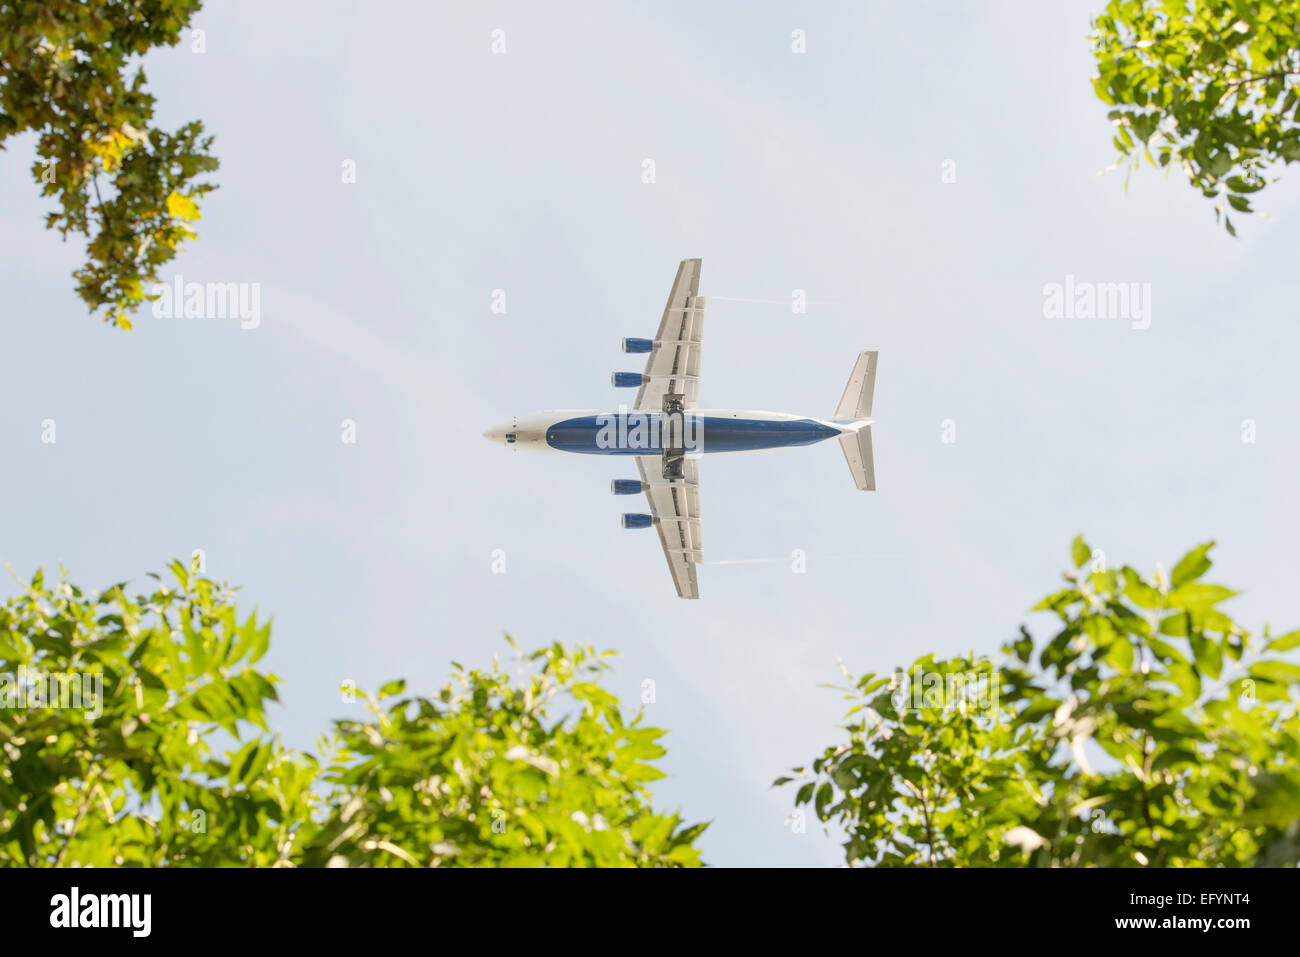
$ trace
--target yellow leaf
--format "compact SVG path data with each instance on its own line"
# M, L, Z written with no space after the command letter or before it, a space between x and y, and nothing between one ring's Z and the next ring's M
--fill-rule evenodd
M188 220L198 219L200 214L196 204L189 198L174 191L167 196L167 208L170 215Z

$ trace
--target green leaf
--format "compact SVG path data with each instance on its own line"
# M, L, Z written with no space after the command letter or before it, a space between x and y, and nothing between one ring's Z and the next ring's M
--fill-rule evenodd
M1208 550L1214 546L1215 542L1211 541L1190 551L1177 563L1171 574L1171 587L1176 590L1188 582L1195 580L1208 571L1212 564L1208 557Z
M1189 641L1197 668L1203 673L1214 679L1219 677L1222 666L1222 655L1219 643L1212 639L1198 635L1190 635Z
M1169 594L1168 599L1171 606L1176 607L1201 609L1210 607L1219 602L1236 595L1238 592L1219 585L1206 584L1193 582L1177 588Z
M1185 612L1178 612L1165 618L1160 622L1159 631L1163 634L1174 637L1187 637L1191 631L1191 616Z
M1267 649L1271 651L1280 652L1292 650L1300 646L1300 631L1294 631L1278 637L1269 642Z
M1125 580L1124 595L1137 607L1147 610L1154 610L1163 607L1164 598L1157 589L1145 583L1133 568L1125 566L1121 569Z
M815 800L815 813L820 820L826 820L826 810L830 803L833 797L833 789L830 782L824 782L817 790Z
M1158 638L1152 637L1147 639L1147 643L1159 660L1166 663L1177 662L1186 663L1187 659L1181 652L1172 645Z
M1130 672L1134 659L1134 649L1130 641L1122 637L1113 642L1108 649L1105 656L1106 661L1122 673Z
M1263 678L1280 683L1287 684L1300 683L1300 665L1290 663L1277 660L1266 660L1257 662L1249 667L1248 672L1251 676Z

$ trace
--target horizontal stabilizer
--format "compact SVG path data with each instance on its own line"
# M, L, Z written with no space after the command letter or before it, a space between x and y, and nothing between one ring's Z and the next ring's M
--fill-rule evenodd
M858 490L875 490L876 486L870 424L857 430L840 434L839 441ZM874 353L870 353L873 357L873 375L874 373Z

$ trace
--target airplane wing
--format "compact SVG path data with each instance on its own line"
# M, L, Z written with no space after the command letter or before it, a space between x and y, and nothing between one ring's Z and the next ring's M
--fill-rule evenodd
M702 561L701 519L699 493L698 462L694 459L684 460L682 478L669 480L661 477L657 458L638 456L636 460L643 482L647 484L646 496L679 597L697 599L699 595L696 564Z
M702 259L686 259L680 263L645 370L646 379L638 391L633 409L637 411L662 411L663 396L669 392L683 394L685 398L683 409L696 409L698 400L700 360L705 299L697 295Z

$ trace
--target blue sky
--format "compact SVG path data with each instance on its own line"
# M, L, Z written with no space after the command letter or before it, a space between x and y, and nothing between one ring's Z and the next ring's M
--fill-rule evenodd
M134 578L203 547L211 576L243 585L242 600L276 616L270 667L284 679L277 726L300 747L348 709L336 688L406 676L418 691L438 686L450 660L486 663L507 630L526 648L562 639L620 651L611 687L630 703L654 680L648 720L671 731L657 802L713 824L701 844L714 865L828 865L842 859L833 839L785 826L790 796L767 785L836 739L838 655L853 672L887 671L922 654L995 650L1057 582L1073 534L1146 571L1216 537L1216 580L1249 590L1230 607L1246 625L1296 626L1293 506L1300 396L1294 385L1297 177L1270 187L1232 241L1194 190L1153 170L1097 176L1113 159L1106 109L1092 94L1087 4L464 4L210 3L193 24L207 32L204 54L184 42L145 61L164 125L203 119L222 163L192 246L163 276L261 284L261 324L142 316L128 335L88 318L69 279L82 250L43 230L29 137L0 154L0 270L6 290L0 385L0 557L22 575L63 564L88 586ZM678 261L702 256L707 316L700 404L830 415L858 351L880 350L874 429L878 492L856 492L837 445L704 460L701 471L706 561L782 557L772 563L703 565L700 602L678 601L653 532L622 531L607 483L631 466L598 458L512 454L479 436L515 412L617 406L609 371L640 368L618 339L653 333ZM1043 318L1043 286L1066 280L1151 283L1152 323ZM787 299L796 288L820 303L806 312L724 298ZM340 442L341 420L357 422L357 444ZM43 419L56 420L57 443L40 442ZM506 290L506 314L490 311L494 289ZM505 550L506 574L492 574L492 550ZM506 54L491 53L492 30L505 31ZM1257 442L1242 443L1242 420L1256 421ZM806 31L807 53L790 52L795 29ZM343 161L356 161L356 183L342 183ZM783 558L805 551L805 575Z

